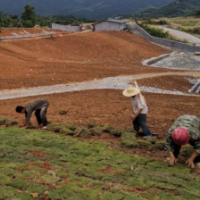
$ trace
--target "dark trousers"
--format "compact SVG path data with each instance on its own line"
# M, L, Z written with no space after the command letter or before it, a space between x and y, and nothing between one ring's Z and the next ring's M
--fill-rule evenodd
M42 124L44 125L42 126L47 126L47 121L46 114L49 104L45 104L41 109L37 109L35 112L35 115L37 119L37 121L39 125Z
M146 118L146 114L139 114L135 120L133 122L133 126L134 130L138 132L141 127L142 129L142 130L144 134L144 136L152 136L152 135L147 125Z
M175 158L178 158L178 156L180 152L181 146L175 145L173 155L174 153ZM197 156L195 160L194 159L194 163L200 162L200 156Z

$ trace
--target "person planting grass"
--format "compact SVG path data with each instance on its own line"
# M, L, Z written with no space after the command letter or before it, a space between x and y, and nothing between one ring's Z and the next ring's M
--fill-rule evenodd
M189 144L193 146L195 150L193 154L186 162L187 165L192 168L195 168L195 163L200 162L200 120L198 117L191 115L182 115L175 121L173 125L169 128L166 139L166 148L169 153L170 157L169 164L170 166L174 166L177 162L177 158L179 154L181 147L189 143Z
M152 137L152 135L147 125L146 121L146 117L148 110L148 108L144 97L141 93L139 88L130 87L123 91L123 95L126 97L131 97L132 106L133 106L134 113L131 118L133 122L133 126L134 130L138 132L141 126L144 136Z
M36 116L39 128L41 128L45 129L47 125L47 120L46 116L47 110L49 106L49 102L47 100L43 99L39 99L32 101L28 103L23 107L24 106L17 106L16 108L16 112L19 113L25 113L25 124L21 125L20 127L24 129L26 129L28 127L31 117L32 114L35 110L35 116Z

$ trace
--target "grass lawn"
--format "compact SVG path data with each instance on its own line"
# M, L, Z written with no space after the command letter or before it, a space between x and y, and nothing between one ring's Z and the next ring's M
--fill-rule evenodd
M43 131L22 130L18 128L0 128L0 199L5 200L29 200L33 199L56 200L138 200L142 200L146 199L155 200L189 200L195 200L200 199L200 192L199 188L200 182L200 177L190 175L190 170L187 166L179 164L172 168L166 163L157 162L151 159L128 154L109 148L107 143L93 142L81 142L74 138L53 134L47 131Z

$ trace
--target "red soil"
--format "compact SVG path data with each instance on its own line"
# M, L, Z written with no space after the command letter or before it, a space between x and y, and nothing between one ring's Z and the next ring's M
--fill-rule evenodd
M152 72L170 71L166 69L153 68L144 66L140 63L143 60L169 52L158 46L154 45L148 41L135 35L125 32L88 32L90 33L74 34L70 34L52 39L49 38L36 40L23 40L0 43L0 89L6 89L26 87L50 85L73 82L78 82L88 80L92 80L96 78L101 78L120 75L131 75Z
M122 91L114 90L96 90L94 91L90 91L70 93L47 95L42 97L48 99L50 103L50 105L47 116L50 121L59 122L68 121L76 125L84 125L88 122L95 122L99 124L109 124L122 127L128 126L132 126L131 118L132 112L132 107L130 98L126 98L122 95ZM199 97L175 96L173 95L144 93L149 108L148 119L148 125L152 132L157 132L159 138L164 138L168 129L176 119L176 118L184 114L190 114L200 116ZM22 115L15 113L15 107L18 105L24 105L31 100L41 97L30 97L28 98L23 98L12 100L8 100L0 101L0 105L1 115L6 117L13 118L20 122L24 119L24 115ZM63 116L59 114L59 110L69 110L68 114ZM31 119L36 123L34 114Z

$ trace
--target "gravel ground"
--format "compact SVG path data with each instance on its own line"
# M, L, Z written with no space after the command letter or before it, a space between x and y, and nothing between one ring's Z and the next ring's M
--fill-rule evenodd
M192 78L186 77L184 78L190 82L190 83L195 85L196 84L200 81L200 79L198 78Z
M58 93L62 93L80 91L90 90L107 89L117 89L122 90L128 87L133 86L130 83L138 78L137 76L121 76L117 77L110 77L98 80L83 82L72 84L65 84L49 86L36 87L30 88L26 88L14 90L8 90L0 92L0 100L12 99L17 98L35 96L50 94ZM178 91L163 90L158 88L152 87L140 87L143 92L157 93L166 94L180 95L191 96L196 96L192 94L185 93Z
M152 64L151 66L153 67L166 68L171 69L188 70L200 70L200 56L196 56L192 53L184 52L174 52L170 54L170 56L163 59L159 61Z

